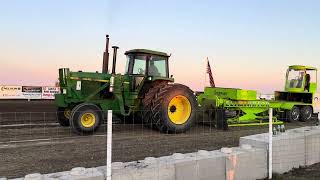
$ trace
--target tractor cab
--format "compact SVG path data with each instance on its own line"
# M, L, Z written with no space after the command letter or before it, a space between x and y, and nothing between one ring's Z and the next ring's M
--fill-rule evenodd
M125 74L132 75L144 76L157 77L162 77L167 78L169 77L168 64L168 57L169 57L166 53L155 51L148 50L144 49L136 49L125 52L125 54L127 57L127 62L125 72Z
M141 87L142 82L147 81L151 82L155 80L164 79L168 80L169 79L169 70L168 61L169 55L165 53L161 52L143 49L135 49L127 51L126 50L125 54L127 57L127 61L125 70L125 74L131 77L131 89L134 91Z
M304 66L298 65L293 65L289 67L287 71L286 76L285 91L290 92L306 92L315 93L317 89L317 69L313 67Z

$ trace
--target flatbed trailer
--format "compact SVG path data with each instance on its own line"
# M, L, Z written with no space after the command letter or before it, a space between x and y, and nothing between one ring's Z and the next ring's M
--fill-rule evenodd
M231 127L234 126L245 126L260 125L264 125L268 124L269 120L268 111L271 106L270 101L266 100L261 100L256 98L256 91L250 90L246 90L233 88L207 87L206 87L203 93L198 93L198 101L201 109L216 123L221 120L221 116L215 115L217 109L222 110L225 114L225 120L227 121L227 125ZM282 124L284 123L274 116L273 120L273 124ZM223 128L218 125L217 124L218 128Z

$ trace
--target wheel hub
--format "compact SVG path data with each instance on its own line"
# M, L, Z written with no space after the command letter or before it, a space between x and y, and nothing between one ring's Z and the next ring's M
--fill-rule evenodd
M297 111L293 111L292 114L294 120L298 120L299 116L299 113Z
M81 123L84 127L89 128L91 127L95 124L96 120L95 115L92 113L84 113L81 117Z
M178 96L173 97L169 103L168 108L168 114L170 121L174 123L175 124L184 124L189 118L191 114L191 104L187 97L180 95L176 95Z
M69 109L65 109L64 112L64 116L68 119L70 119L71 115L71 111Z
M176 107L174 105L170 107L170 112L172 113L176 112Z

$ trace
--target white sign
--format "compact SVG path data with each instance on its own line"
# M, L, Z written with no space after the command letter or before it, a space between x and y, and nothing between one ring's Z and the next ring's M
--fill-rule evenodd
M22 92L22 86L8 86L0 85L0 99L22 99L24 98Z
M272 94L261 94L260 96L260 100L261 99L271 100L274 99L274 95Z
M55 94L59 94L60 92L60 88L58 87L42 87L42 99L53 99L55 98Z
M76 90L80 91L81 89L81 81L77 81L76 88Z

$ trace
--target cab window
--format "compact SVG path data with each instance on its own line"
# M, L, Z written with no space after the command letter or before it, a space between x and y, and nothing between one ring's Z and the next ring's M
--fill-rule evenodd
M151 56L149 60L148 73L149 76L163 77L167 77L168 76L167 67L167 58L165 57Z
M131 55L127 56L127 61L126 70L126 74L141 75L145 75L146 69L146 56L144 55Z
M290 84L290 88L301 88L302 86L304 76L305 72L306 71L300 70L296 70L290 69L288 73L288 80Z

